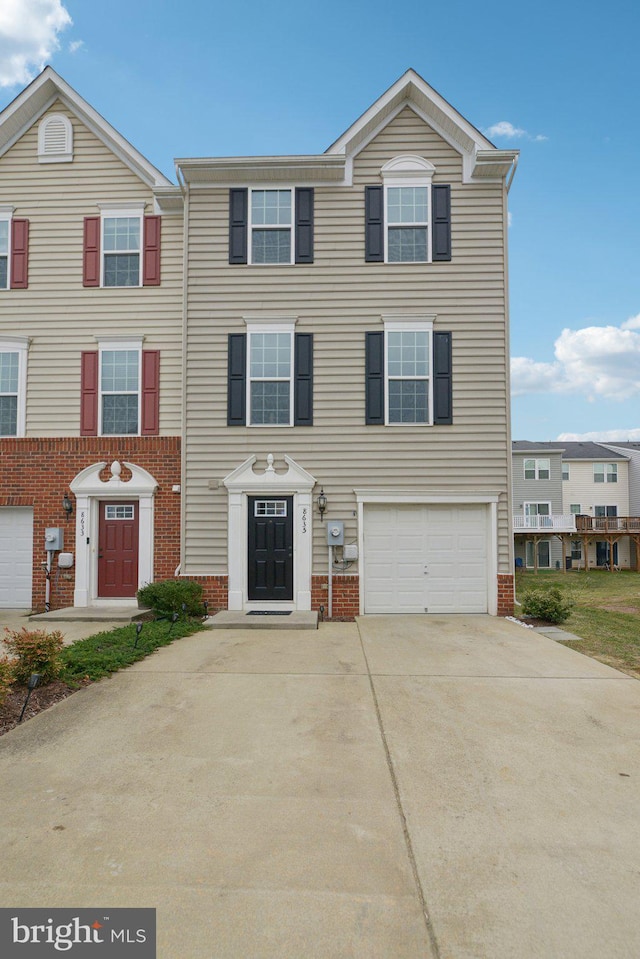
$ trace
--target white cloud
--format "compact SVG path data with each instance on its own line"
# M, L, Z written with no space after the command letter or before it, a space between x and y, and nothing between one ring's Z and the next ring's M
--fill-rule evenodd
M621 330L631 330L640 329L640 313L634 317L630 318L621 324Z
M537 142L547 141L548 137L540 134L534 136L524 129L515 126L508 121L499 121L488 128L483 132L491 139L525 139Z
M580 434L574 433L562 433L557 437L557 441L596 442L612 443L619 442L636 442L640 441L640 428L633 428L629 429L617 429L589 432Z
M85 45L83 40L77 40L69 43L69 47L68 48L70 53L73 54L77 52L81 48Z
M575 330L564 329L554 344L554 363L542 363L526 357L512 358L511 370L514 396L536 393L567 393L581 395L592 401L599 399L624 401L640 394L640 331L640 318L636 317L626 321L620 326L590 326Z
M1 0L0 7L0 88L26 84L43 68L59 46L59 34L73 22L61 0Z

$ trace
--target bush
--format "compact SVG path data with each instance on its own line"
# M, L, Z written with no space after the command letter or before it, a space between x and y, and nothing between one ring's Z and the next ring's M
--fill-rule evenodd
M0 660L0 707L4 702L14 678L13 671L13 665L7 657L2 657Z
M23 627L19 630L11 630L5 628L5 644L10 653L18 658L11 663L15 679L21 683L27 683L32 673L38 673L40 677L40 684L46 684L58 676L61 668L60 655L64 645L62 633L58 631L48 632L43 629L30 629Z
M525 594L522 601L522 610L525 615L551 623L558 624L564 622L569 618L573 604L565 598L558 587L553 587L545 591L537 590Z
M203 615L202 587L200 583L184 579L175 579L155 582L142 587L137 593L137 598L140 604L151 609L159 616L166 616L174 613L181 613L184 604L187 616L199 617Z

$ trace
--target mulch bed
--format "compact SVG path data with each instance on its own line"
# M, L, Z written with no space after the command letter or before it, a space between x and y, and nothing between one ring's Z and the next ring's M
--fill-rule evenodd
M61 701L76 691L78 687L71 687L59 680L54 680L46 685L35 688L32 692L22 720L22 724L40 712ZM14 684L9 691L4 702L0 707L0 736L17 726L28 691L27 685ZM91 680L87 680L81 685L88 685Z

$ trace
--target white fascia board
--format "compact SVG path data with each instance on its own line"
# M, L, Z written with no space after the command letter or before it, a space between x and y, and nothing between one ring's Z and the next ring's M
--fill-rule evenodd
M175 186L140 153L85 100L48 65L43 71L0 115L0 157L58 98L74 114L126 165L149 186Z
M343 156L330 157L324 154L319 155L200 158L182 158L175 161L177 172L190 187L209 186L225 186L250 183L254 185L277 183L308 183L328 185L345 182L346 162Z

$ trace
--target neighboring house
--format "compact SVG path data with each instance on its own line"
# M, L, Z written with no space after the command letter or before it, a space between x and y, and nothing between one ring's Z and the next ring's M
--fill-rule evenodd
M531 442L517 441L512 444L514 469L514 511L513 524L517 558L530 569L569 566L574 568L597 567L637 568L637 546L640 533L640 498L635 491L640 490L640 447L635 450L590 442ZM523 520L524 502L536 499L539 520ZM561 500L557 499L561 475ZM545 516L548 507L550 519Z
M173 574L179 562L179 493L180 476L183 202L181 193L48 66L0 115L0 581L0 607L30 607L130 603L140 583ZM42 565L51 560L49 585Z
M185 356L182 574L202 580L214 607L263 611L323 608L335 616L395 612L511 612L513 603L513 542L511 533L506 235L508 190L518 151L497 149L419 76L409 70L322 155L178 159L177 170L185 192L187 254Z

